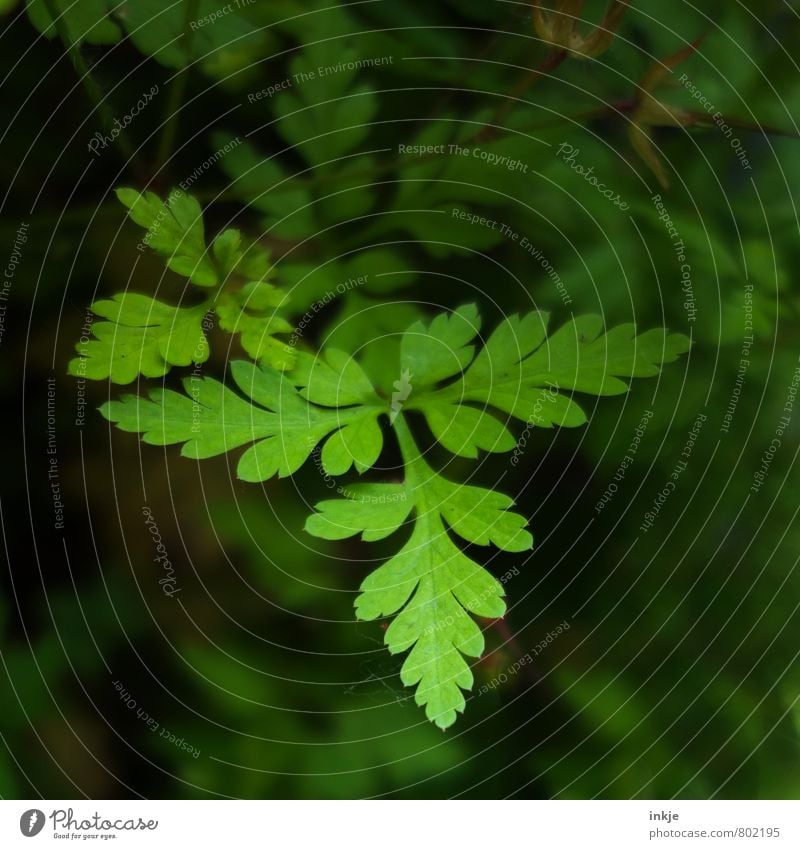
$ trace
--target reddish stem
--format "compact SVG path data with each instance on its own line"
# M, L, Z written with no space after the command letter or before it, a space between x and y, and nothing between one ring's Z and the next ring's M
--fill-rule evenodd
M548 75L560 65L567 57L567 50L559 49L548 54L537 68L530 70L517 84L500 107L496 110L489 123L491 125L497 125L503 120L519 98L524 94L542 77ZM494 126L486 126L476 137L476 141L483 141L493 136L495 131Z

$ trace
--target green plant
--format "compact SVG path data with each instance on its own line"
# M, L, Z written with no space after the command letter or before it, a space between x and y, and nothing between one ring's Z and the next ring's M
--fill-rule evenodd
M140 247L148 246L166 258L167 269L187 278L189 283L210 294L190 306L174 306L144 295L127 292L92 304L93 313L108 320L92 325L95 339L80 347L81 356L70 363L70 373L127 385L139 376L161 377L173 367L204 363L210 354L205 331L214 313L222 329L241 335L241 345L249 355L282 370L293 365L295 352L276 337L293 329L279 311L285 300L284 294L267 281L271 267L267 252L255 243L244 244L239 230L225 229L207 248L200 206L194 198L175 189L164 202L152 192L141 194L131 189L121 189L116 193L134 221L148 230Z
M360 534L365 543L388 538L410 523L410 534L398 552L364 579L355 609L363 621L395 616L384 637L391 654L410 651L401 670L402 682L416 688L416 701L439 727L448 728L465 707L464 692L474 683L468 659L482 656L484 637L473 616L495 619L505 615L504 589L486 568L465 554L454 539L515 553L529 551L534 541L509 495L449 479L423 454L417 434L424 423L438 444L455 456L475 460L480 452L513 452L518 444L510 428L514 419L537 427L575 427L586 423L586 415L571 393L605 396L625 393L628 378L653 376L690 347L688 337L655 329L638 335L631 324L604 331L600 316L578 316L549 333L549 315L540 311L507 317L482 341L481 316L473 304L410 325L402 335L395 365L395 393L373 381L351 353L329 346L317 352L274 338L293 329L281 313L288 305L281 290L266 281L271 266L265 251L255 243L244 247L240 232L228 229L206 244L199 203L183 193L174 193L163 203L156 195L119 190L134 222L148 229L147 244L164 257L168 268L208 293L196 306L172 306L142 295L127 293L93 303L93 312L108 320L93 325L95 339L77 347L80 355L70 363L71 373L124 384L139 377L162 377L171 367L203 363L210 352L203 330L204 315L215 314L222 330L238 335L250 360L235 360L229 365L234 387L194 371L183 380L183 391L162 387L103 404L102 414L124 431L139 433L146 444L181 444L183 455L198 460L246 447L237 464L238 477L253 483L293 475L321 445L320 463L325 475L364 474L376 466L392 433L402 456L402 482L351 483L339 488L344 497L319 503L305 525L310 534L332 541Z

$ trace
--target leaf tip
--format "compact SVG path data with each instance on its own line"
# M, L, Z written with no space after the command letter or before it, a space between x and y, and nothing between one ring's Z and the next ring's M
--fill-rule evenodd
M134 205L141 195L137 190L129 187L118 187L115 192L117 198L122 204L128 208L130 208Z

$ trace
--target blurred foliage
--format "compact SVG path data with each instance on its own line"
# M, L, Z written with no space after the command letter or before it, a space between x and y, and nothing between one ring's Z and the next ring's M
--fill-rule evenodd
M799 622L796 407L761 485L753 487L784 412L798 362L798 294L791 270L800 259L796 202L799 88L792 47L800 36L798 16L781 0L629 8L608 51L590 61L567 60L536 76L552 50L536 37L529 6L481 1L403 4L284 0L244 4L205 26L186 26L226 5L201 2L50 3L2 3L7 120L3 135L3 265L20 248L3 315L1 383L10 413L3 516L8 563L0 609L3 630L1 792L5 797L326 797L553 796L795 798L799 726L796 633ZM80 385L65 373L90 302L124 289L181 303L186 282L135 246L141 237L113 196L120 185L161 192L188 181L204 207L208 240L232 226L256 239L272 258L271 279L291 294L294 322L334 291L309 324L303 340L357 349L379 336L367 368L380 375L401 330L418 316L476 301L491 326L507 311L602 312L608 324L664 325L693 336L692 354L653 382L587 409L591 424L579 431L532 430L523 462L505 478L537 536L531 558L502 554L488 564L497 577L509 573L506 627L486 630L490 655L475 668L476 683L464 721L444 735L428 725L397 681L400 659L387 658L379 625L353 621L354 589L389 549L315 540L301 531L308 508L328 491L313 462L296 479L249 487L237 481L225 457L196 467L169 449L138 447L93 412L110 394L105 384ZM747 152L748 171L718 123L651 125L652 143L672 186L667 192L629 143L634 101L648 71L703 36L656 95L674 110L699 110L698 90ZM153 510L181 592L165 597L141 507ZM674 489L647 530L640 530L702 415L707 416ZM562 144L630 207L624 214L558 152ZM222 375L227 358L243 354L225 335L210 339L207 369ZM682 287L682 263L652 196L659 195L690 265L691 301ZM506 673L563 619L572 626L512 676ZM468 156L402 154L400 145L462 145ZM51 457L56 456L65 528L54 528ZM55 455L49 454L47 378L55 380ZM453 217L456 208L504 225L519 238ZM100 109L74 71L81 59L104 98ZM618 472L644 414L653 411L632 463ZM587 2L582 32L602 19L607 3ZM485 484L491 472L459 459L452 466ZM514 170L471 154L475 149L527 165ZM343 69L298 82L293 75L343 63ZM336 285L365 273L369 282L339 295ZM155 85L159 94L135 115L136 103ZM124 704L113 682L121 681L137 707ZM48 9L66 11L60 36ZM97 132L107 140L95 154L87 146Z

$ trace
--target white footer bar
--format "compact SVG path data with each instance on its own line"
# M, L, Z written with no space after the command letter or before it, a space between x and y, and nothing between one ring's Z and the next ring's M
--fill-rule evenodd
M252 846L393 849L452 847L581 847L622 849L648 847L761 847L800 847L800 803L775 801L684 801L667 803L646 801L164 801L27 801L0 801L0 846L109 845L120 847L220 847L238 849Z

